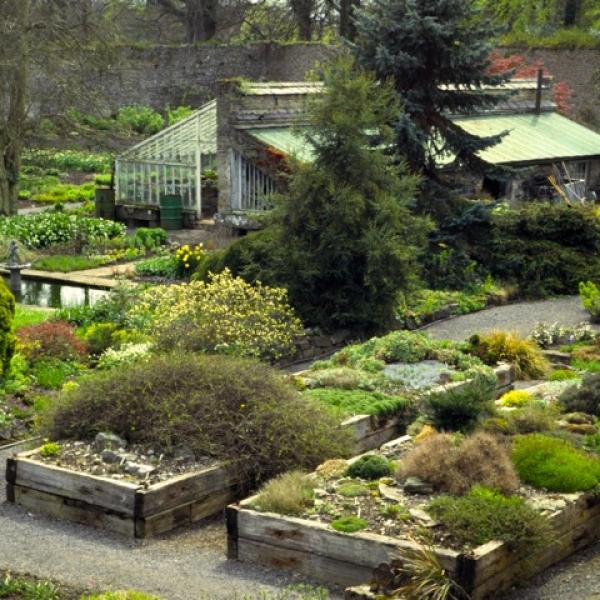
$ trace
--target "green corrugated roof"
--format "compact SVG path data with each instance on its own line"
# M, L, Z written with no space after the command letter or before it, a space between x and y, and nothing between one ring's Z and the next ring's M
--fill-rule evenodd
M480 153L481 158L493 164L535 162L600 155L600 135L585 127L555 112L539 113L472 116L454 118L453 121L470 133L480 136L487 136L497 134L505 130L510 131L498 144Z
M311 162L314 158L314 152L312 146L306 142L303 136L293 129L289 127L273 127L269 128L253 128L246 131L265 145L271 147L295 158L303 162Z
M454 122L470 133L483 137L497 134L505 130L509 133L496 145L480 153L481 158L493 164L522 163L546 161L594 156L600 156L600 135L589 129L555 112L547 112L538 114L529 113L519 114L469 116L453 118ZM264 144L304 162L311 162L314 158L314 151L301 135L289 127L251 128L247 132ZM450 163L453 159L449 157L443 163Z

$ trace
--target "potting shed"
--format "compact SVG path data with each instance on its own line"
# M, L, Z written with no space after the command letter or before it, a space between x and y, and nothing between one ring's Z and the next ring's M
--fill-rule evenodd
M183 211L194 214L199 219L202 214L202 175L207 170L214 170L216 165L216 134L217 120L216 101L213 100L203 106L188 117L163 130L129 149L116 158L115 167L115 204L119 206L148 209L159 208L161 195L177 195L181 197Z

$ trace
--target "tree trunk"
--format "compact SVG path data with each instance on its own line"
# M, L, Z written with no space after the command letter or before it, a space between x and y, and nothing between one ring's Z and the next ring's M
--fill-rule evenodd
M360 0L340 0L339 33L341 37L351 41L355 40L356 34L356 29L354 23L354 11L356 7L360 6Z
M0 131L0 212L5 215L16 214L17 210L18 190L18 181L21 163L21 155L25 131L26 109L28 46L27 36L30 14L30 0L12 0L15 7L15 54L14 63L8 84L8 107L6 120Z
M312 40L312 29L313 27L312 14L314 6L314 0L291 0L291 6L296 22L298 29L298 34L301 40L308 41Z
M206 41L212 39L216 32L216 16L218 0L187 0L186 17L187 41L191 43L198 41Z

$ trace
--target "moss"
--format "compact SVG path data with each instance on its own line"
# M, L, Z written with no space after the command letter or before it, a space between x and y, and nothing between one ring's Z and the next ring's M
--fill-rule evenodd
M40 448L39 453L42 457L50 457L55 456L59 454L61 447L59 443L53 442L47 442Z
M357 482L346 482L341 484L340 484L336 491L340 495L346 497L351 497L368 496L370 492L367 486L364 485Z
M575 379L579 378L579 374L575 371L568 369L557 369L552 372L548 378L551 381L561 381Z
M368 527L368 522L361 518L354 516L350 515L335 520L331 523L331 527L337 531L348 533L353 533L359 531Z
M537 434L530 434L516 439L513 443L512 457L518 474L522 481L535 487L555 492L570 493L589 490L595 488L600 482L600 460L596 457L589 454L572 446L566 441L545 435Z

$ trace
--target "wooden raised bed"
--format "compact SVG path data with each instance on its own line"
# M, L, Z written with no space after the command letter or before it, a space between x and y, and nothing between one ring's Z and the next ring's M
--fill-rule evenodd
M415 549L415 544L409 541L377 534L362 532L348 534L337 532L324 523L256 511L249 508L252 497L236 505L229 506L226 510L229 558L297 572L327 584L350 586L359 585L369 581L374 568L402 555L408 549ZM510 587L516 582L540 571L600 539L600 494L587 493L571 495L574 500L551 517L552 538L543 549L524 558L509 550L504 543L493 541L475 548L469 555L447 548L437 547L433 549L449 575L475 600L481 600ZM357 596L357 591L349 590L350 598L373 598L369 595Z
M353 454L360 454L378 448L384 443L393 439L404 433L407 424L402 414L398 415L382 416L358 415L349 418L342 422L342 427L352 431L354 439ZM498 397L512 388L515 380L515 370L513 365L503 363L493 368L497 378L496 394ZM451 387L459 387L469 384L466 382L453 383L435 388L431 392L442 391Z
M233 468L222 465L213 466L199 471L175 477L169 480L148 486L91 475L40 462L31 457L39 450L31 450L7 459L7 500L36 512L41 512L56 518L64 519L94 526L131 537L144 538L167 532L180 526L189 524L218 513L239 496L236 473Z

